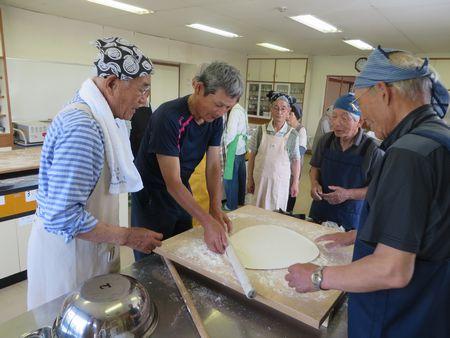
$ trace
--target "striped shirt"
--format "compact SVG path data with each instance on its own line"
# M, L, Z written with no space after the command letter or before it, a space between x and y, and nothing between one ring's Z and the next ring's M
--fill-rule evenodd
M85 209L86 203L100 176L104 161L104 153L103 134L100 126L90 113L79 109L66 106L54 119L48 130L43 147L41 155L39 175L39 186L37 196L38 209L37 214L43 221L45 230L63 236L66 242L71 241L77 234L91 231L99 221ZM86 104L77 93L68 105L75 103Z
M276 133L273 126L272 120L266 125L260 125L250 139L249 144L249 150L256 154L259 148L262 138L262 128L265 127L268 135L274 135L278 137L284 137L289 130L292 129L287 123L284 123L283 127ZM300 159L299 140L299 136L298 132L294 129L289 136L286 142L286 150L288 153L289 159L291 162L294 160Z

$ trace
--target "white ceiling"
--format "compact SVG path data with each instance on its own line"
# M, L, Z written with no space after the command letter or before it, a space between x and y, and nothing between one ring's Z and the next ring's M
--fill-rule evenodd
M82 0L1 0L0 3L29 10L143 33L206 46L232 50L252 54L270 54L271 51L255 45L260 42L269 42L289 48L297 54L318 55L338 55L361 54L360 51L342 42L342 38L361 39L375 46L379 44L386 47L394 47L418 53L450 53L450 0L286 0L282 1L258 0L121 0L124 2L156 11L154 14L144 15L131 14ZM295 22L287 17L302 14L312 14L338 27L343 33L324 34ZM233 39L225 38L186 27L189 23L201 23L233 32L243 37ZM281 6L287 7L287 12L280 12L277 8Z

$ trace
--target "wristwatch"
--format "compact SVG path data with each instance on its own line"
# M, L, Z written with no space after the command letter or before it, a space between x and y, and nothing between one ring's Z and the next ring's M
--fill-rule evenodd
M315 269L311 275L311 281L316 290L323 290L321 287L321 286L323 279L323 272L324 266L320 266L316 270Z

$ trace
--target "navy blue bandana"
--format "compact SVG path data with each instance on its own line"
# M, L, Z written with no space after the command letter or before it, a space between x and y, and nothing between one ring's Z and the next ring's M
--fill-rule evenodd
M358 120L360 119L361 113L359 106L356 100L355 101L355 97L354 93L347 93L336 100L334 104L334 109L341 109L346 111L351 114Z
M354 88L366 88L374 86L379 82L390 83L405 80L428 77L432 81L431 97L431 102L437 114L443 119L447 111L449 103L449 94L445 86L436 78L436 74L430 69L427 57L421 67L411 68L405 68L394 65L390 62L389 54L395 52L402 52L401 50L391 49L383 49L379 46L370 55L366 64L360 75L355 79Z
M128 80L152 74L153 70L153 64L143 53L138 47L124 39L116 37L110 37L96 40L95 45L99 50L99 54L97 59L94 63L97 70L97 76L102 77L106 77L113 75L122 80Z

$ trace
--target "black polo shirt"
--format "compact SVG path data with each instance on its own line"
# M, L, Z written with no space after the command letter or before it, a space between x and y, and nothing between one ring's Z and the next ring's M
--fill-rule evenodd
M371 181L366 198L369 210L368 218L361 226L357 233L358 238L374 246L379 243L407 252L416 253L418 258L426 260L441 260L450 258L450 153L445 147L434 141L411 133L416 128L425 122L438 119L431 105L424 105L413 111L402 120L382 143L381 148L386 150L380 167Z
M209 146L220 146L221 139L223 128L223 119L219 118L211 122L205 122L200 125L196 123L189 110L188 103L188 95L165 103L159 106L157 110L152 114L144 135L135 163L138 170L141 175L145 189L165 189L166 187L156 156L156 154L178 157L180 164L180 174L184 184L188 187L188 181L192 173L204 156Z
M380 163L384 153L384 151L380 149L374 139L371 138L366 135L361 128L360 128L352 146L348 148L345 152L353 155L364 156L362 164L362 169L364 173L365 183L365 187L369 184L374 172L374 168ZM334 136L334 132L329 132L322 136L319 141L310 161L310 165L320 169L325 151L328 143L330 150L344 153L341 146L339 138ZM331 143L329 142L332 137ZM363 155L364 150L365 154Z

